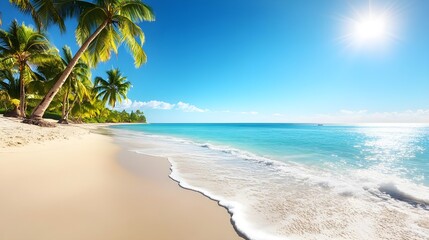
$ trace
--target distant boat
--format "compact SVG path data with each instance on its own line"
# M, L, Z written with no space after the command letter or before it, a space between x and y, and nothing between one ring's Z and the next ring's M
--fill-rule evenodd
M317 124L317 126L323 126L323 124Z

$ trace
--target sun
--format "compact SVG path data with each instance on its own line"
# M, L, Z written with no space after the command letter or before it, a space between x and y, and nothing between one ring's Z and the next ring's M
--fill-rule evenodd
M389 8L381 9L375 9L370 3L368 6L360 10L354 9L354 15L350 17L345 18L345 34L341 38L348 46L361 47L385 47L388 43L396 38L393 32L394 26L392 19L392 14Z
M365 43L378 42L384 41L389 37L389 33L388 29L389 27L389 23L384 15L376 16L371 14L355 21L352 27L353 38L357 41L361 43Z

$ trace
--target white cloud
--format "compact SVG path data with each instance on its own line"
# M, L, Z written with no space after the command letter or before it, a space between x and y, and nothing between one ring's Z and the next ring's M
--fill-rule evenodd
M195 106L188 103L180 102L178 102L177 105L177 109L181 110L185 112L206 112L209 110L205 109L201 109Z
M121 110L130 108L133 102L131 100L127 99L124 100L120 103L117 102L115 108L113 109L117 110Z
M184 112L206 112L210 110L198 108L197 106L187 103L179 101L177 104L170 103L162 101L154 100L149 101L145 102L141 101L133 101L129 99L127 99L121 102L114 108L117 110L128 110L147 109L170 110L177 109L175 110L180 110Z
M133 101L129 99L127 99L121 102L114 108L117 110L135 110L144 108L149 109L159 109L166 110L173 109L175 105L166 102L153 100L151 101L146 102L138 101Z
M173 104L161 101L153 100L152 101L144 102L135 101L136 105L143 108L156 109L169 110L174 108L175 106L175 104Z
M155 100L143 102L144 101L134 101L127 99L118 104L114 109L119 110L134 111L138 109L143 110L149 109L164 110L172 110L190 113L205 113L210 112L215 120L217 114L221 122L228 118L233 118L233 121L249 121L249 118L256 121L275 122L290 122L335 123L429 123L429 109L421 109L400 111L382 112L373 112L366 110L358 110L342 109L336 112L327 114L313 114L294 116L289 114L275 113L268 115L256 112L257 111L232 111L228 110L218 111L213 111L206 109L200 108L194 105L180 101L176 103L171 103Z

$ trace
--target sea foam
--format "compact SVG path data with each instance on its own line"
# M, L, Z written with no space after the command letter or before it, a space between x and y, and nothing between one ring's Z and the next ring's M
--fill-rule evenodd
M315 166L314 167L291 161L278 160L225 145L197 142L189 139L125 131L128 139L133 138L147 147L131 149L139 153L159 156L168 158L172 166L171 178L179 182L182 187L197 191L214 200L227 209L237 230L248 239L263 240L294 239L429 239L428 188L397 177L385 175L372 169L351 169L340 173ZM122 130L120 135L125 136Z

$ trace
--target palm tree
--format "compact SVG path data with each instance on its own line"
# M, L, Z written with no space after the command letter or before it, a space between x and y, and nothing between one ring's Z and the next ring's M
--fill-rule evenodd
M12 23L8 31L0 29L0 60L6 67L17 68L19 74L20 96L20 117L25 117L25 103L26 99L25 90L25 86L35 75L31 67L40 65L47 62L51 61L56 58L56 56L50 44L45 35L36 31L32 28L24 25L25 24L19 25L15 19Z
M90 98L90 90L92 87L90 67L84 61L80 59L74 67L72 71L66 80L64 87L62 89L62 116L58 123L68 123L68 118L70 111L74 105L77 101L81 101L85 98ZM41 66L37 70L44 74L47 79L53 79L49 82L55 83L61 75L64 70L72 59L73 55L71 49L67 46L62 47L62 56L58 62L48 64ZM53 84L49 85L52 87ZM72 103L69 101L72 100Z
M94 86L93 90L97 93L96 97L101 99L105 105L107 103L114 108L117 102L115 101L122 102L122 100L127 98L126 95L128 91L131 87L131 83L127 79L126 77L122 76L121 72L117 69L114 69L107 71L108 78L106 80L100 77L95 78Z
M81 1L73 1L80 4L82 10L76 32L76 37L78 42L81 46L58 80L52 88L33 111L28 123L36 123L41 120L44 113L53 99L68 77L82 55L87 51L92 58L93 65L100 61L105 61L109 59L112 51L117 53L119 45L124 42L128 48L134 59L134 63L137 68L146 62L146 56L142 48L144 41L144 34L142 30L136 23L143 21L154 21L154 16L150 7L139 0L96 0L95 4ZM139 37L139 41L135 40Z
M18 7L22 12L30 14L39 32L46 29L52 22L58 25L61 32L65 32L66 28L64 21L64 17L71 13L71 8L70 4L64 5L66 1L62 0L9 0L10 3ZM69 9L67 12L61 9L66 9L67 6Z

